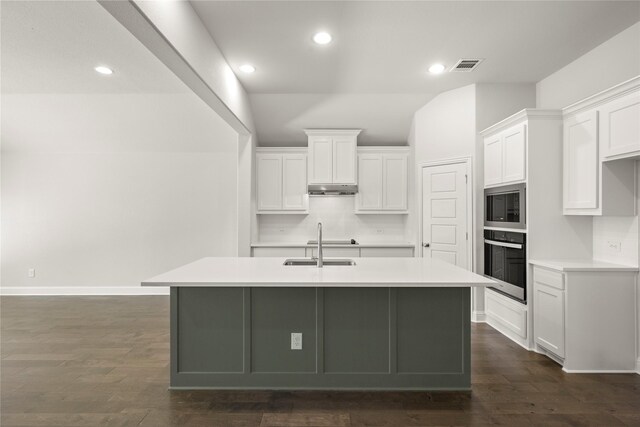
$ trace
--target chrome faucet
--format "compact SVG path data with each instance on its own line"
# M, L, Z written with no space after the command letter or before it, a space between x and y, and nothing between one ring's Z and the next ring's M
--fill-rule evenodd
M322 269L323 265L323 261L322 240L322 223L320 222L318 223L317 234L317 267Z

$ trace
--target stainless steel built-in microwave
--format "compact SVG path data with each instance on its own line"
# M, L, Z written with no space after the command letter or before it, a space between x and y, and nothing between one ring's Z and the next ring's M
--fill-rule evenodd
M526 229L525 211L526 188L525 184L511 185L493 188L485 189L485 227L495 227L517 229Z

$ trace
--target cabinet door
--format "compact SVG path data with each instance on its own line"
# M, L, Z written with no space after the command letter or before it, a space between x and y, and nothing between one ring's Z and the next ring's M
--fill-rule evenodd
M382 209L383 203L383 175L382 154L377 154L368 153L358 155L358 177L357 210L378 210Z
M559 356L564 358L565 354L565 347L564 298L564 291L558 290L542 284L534 282L534 332L535 342L539 345Z
M484 139L484 185L488 186L502 183L503 169L503 152L501 135L499 134Z
M383 159L383 210L407 210L407 156L403 154L384 154Z
M603 105L600 109L600 133L602 152L603 157L616 156L633 153L640 150L640 91L637 91Z
M521 124L502 132L502 139L503 160L502 171L502 182L507 183L519 181L524 181L526 177L526 124Z
M333 145L331 137L310 136L309 139L309 184L325 184L332 183L333 179Z
M598 151L598 115L597 111L593 110L567 118L564 122L563 153L563 179L564 209L598 209L599 178L598 167L599 162Z
M282 210L282 154L257 154L257 175L257 211Z
M307 157L303 154L283 154L283 198L282 203L283 210L306 210L308 206L307 183Z
M336 184L356 184L356 137L349 136L347 137L333 137L333 169L332 182Z

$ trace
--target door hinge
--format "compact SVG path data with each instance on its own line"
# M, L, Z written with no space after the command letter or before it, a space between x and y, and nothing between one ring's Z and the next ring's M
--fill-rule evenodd
M466 240L470 240L467 238L469 237L468 232L464 233L466 234Z
M468 183L468 176L469 175L465 174L465 183Z

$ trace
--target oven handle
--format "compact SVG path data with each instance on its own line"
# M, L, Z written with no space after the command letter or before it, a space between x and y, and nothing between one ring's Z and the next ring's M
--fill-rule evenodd
M518 249L522 249L523 245L522 244L518 244L502 242L494 241L495 240L484 239L484 242L491 245L504 247Z

